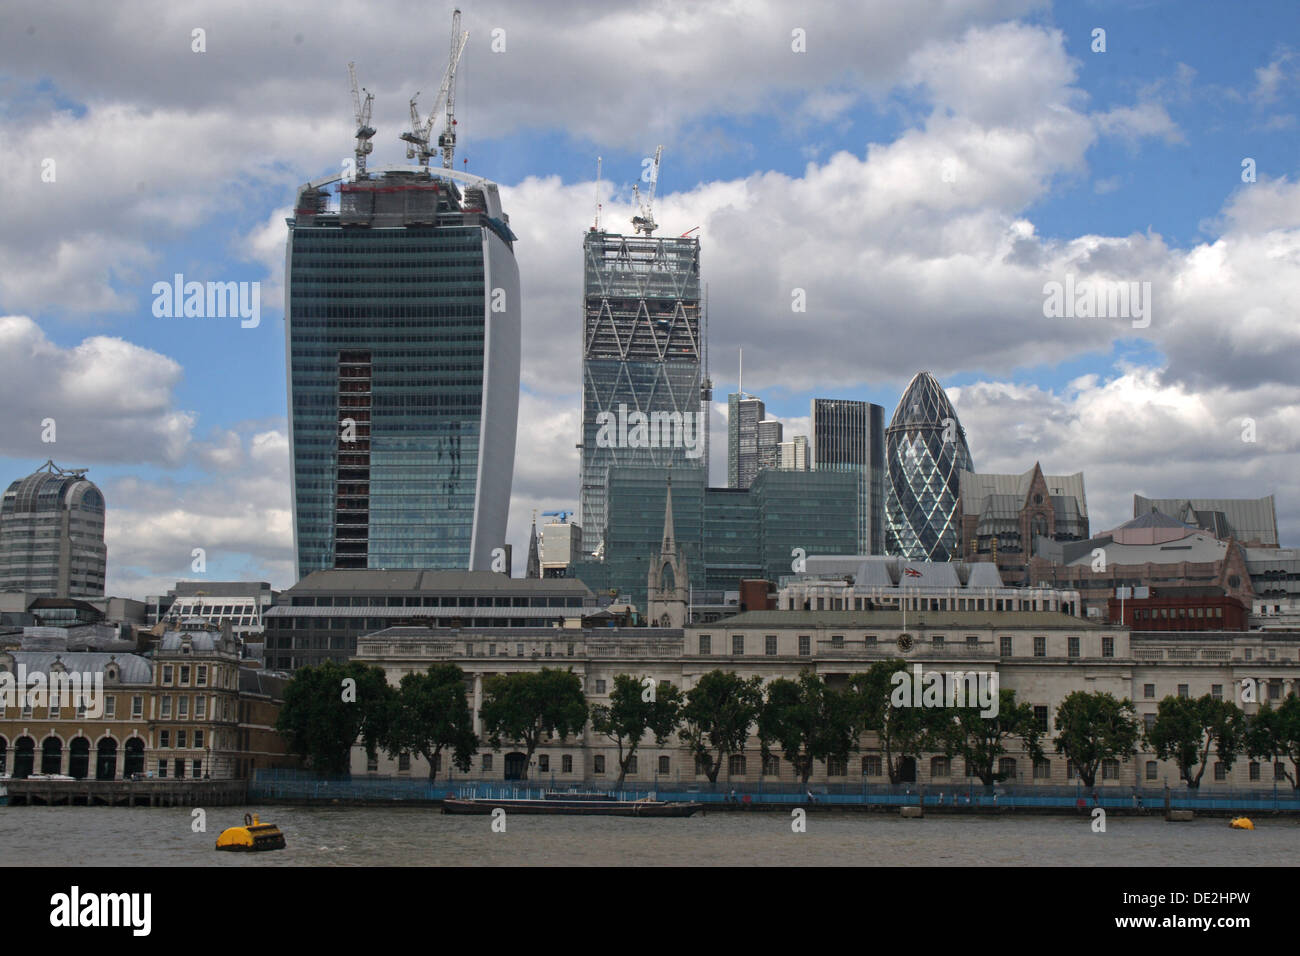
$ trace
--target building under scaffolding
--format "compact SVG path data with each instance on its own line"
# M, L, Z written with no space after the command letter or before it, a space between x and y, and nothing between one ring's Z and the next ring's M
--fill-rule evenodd
M583 400L580 503L584 553L593 553L604 543L607 522L606 473L612 465L704 470L707 484L709 402L712 396L707 374L706 319L701 296L698 238L625 237L592 228L584 240Z

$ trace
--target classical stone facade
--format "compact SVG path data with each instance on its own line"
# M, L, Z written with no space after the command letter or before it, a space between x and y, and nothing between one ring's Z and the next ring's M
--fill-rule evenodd
M708 670L721 669L764 678L792 677L809 667L835 687L877 661L899 657L926 670L997 673L1001 687L1015 691L1017 700L1034 706L1051 739L1057 706L1071 691L1104 691L1132 701L1143 723L1154 719L1159 700L1171 695L1238 697L1242 679L1255 680L1259 699L1278 701L1297 690L1300 679L1300 634L1292 632L1177 633L1143 634L1054 612L930 612L909 616L905 629L900 612L756 611L710 625L675 629L451 629L393 628L361 638L357 659L385 668L391 684L436 662L451 661L464 668L474 712L481 706L483 679L492 674L556 667L573 669L591 703L607 702L617 674L652 677L690 690ZM527 777L558 785L612 783L617 777L617 748L588 727L580 739L553 742L538 749ZM674 739L662 748L645 739L627 786L650 786L670 781L693 785L706 783L689 752ZM887 783L877 742L867 734L847 763L816 763L812 784ZM1097 783L1103 787L1180 786L1176 766L1140 752L1135 759L1105 767ZM719 784L795 783L791 766L782 758L764 768L755 736L744 752L724 764ZM1003 759L1010 783L1036 785L1071 785L1077 780L1049 742L1045 761L1036 766L1014 746ZM969 786L962 762L927 753L913 770L915 781L939 788ZM1242 758L1230 770L1207 769L1201 786L1273 787L1273 771ZM508 746L499 752L481 748L469 777L503 780L518 773L522 751ZM353 771L428 776L428 767L417 756L369 762L360 747L354 750Z

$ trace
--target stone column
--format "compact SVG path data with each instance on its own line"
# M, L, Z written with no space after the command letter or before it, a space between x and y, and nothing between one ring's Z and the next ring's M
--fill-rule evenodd
M483 675L480 673L474 675L473 728L475 735L481 735L482 731L480 712L483 702Z

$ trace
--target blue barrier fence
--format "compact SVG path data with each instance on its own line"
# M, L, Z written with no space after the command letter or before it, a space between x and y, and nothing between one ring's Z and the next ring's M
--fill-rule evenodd
M995 787L900 784L820 784L805 788L797 784L765 782L743 786L664 780L655 785L639 782L614 791L606 781L575 784L550 780L509 781L460 778L431 780L420 778L382 776L324 777L301 771L258 770L249 788L249 799L312 802L434 802L449 798L508 799L540 799L545 792L602 792L616 799L635 800L653 796L658 799L720 805L895 807L920 805L937 809L1008 808L1079 810L1098 806L1113 810L1162 812L1166 793L1163 789L1140 789L1102 786L1091 790L1081 787L999 785ZM1171 787L1168 792L1171 809L1300 813L1300 794L1289 787L1256 791L1204 788Z

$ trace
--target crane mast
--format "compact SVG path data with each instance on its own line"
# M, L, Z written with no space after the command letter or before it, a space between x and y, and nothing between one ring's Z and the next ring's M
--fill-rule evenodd
M461 19L461 10L454 10L448 61L438 93L437 98L431 108L427 121L421 121L417 104L418 91L409 103L412 127L411 131L402 133L400 138L407 143L407 158L418 158L420 165L426 166L434 151L431 142L433 126L439 110L445 108L445 123L443 132L438 136L437 147L442 150L442 168L451 169L454 165L454 152L456 139L454 109L456 69L470 34L460 31Z
M644 202L641 201L639 183L633 186L634 198L638 206L638 213L632 217L632 223L637 234L644 234L649 237L657 227L652 211L653 202L656 190L663 145L657 147L652 166L647 194Z
M348 65L356 128L354 136L356 140L355 155L356 174L358 179L364 178L366 170L366 156L373 151L373 144L370 140L377 132L370 124L374 95L363 88L359 88L354 63L350 61ZM365 93L364 102L359 94Z

